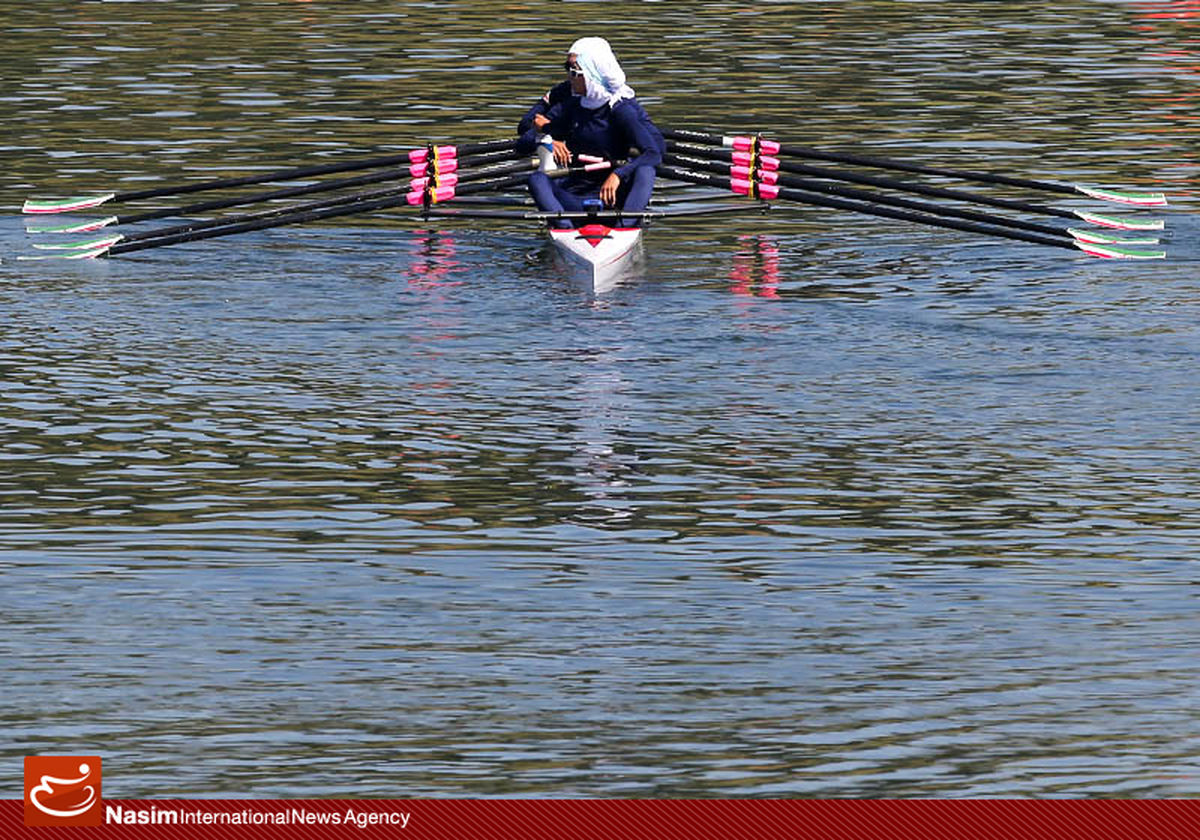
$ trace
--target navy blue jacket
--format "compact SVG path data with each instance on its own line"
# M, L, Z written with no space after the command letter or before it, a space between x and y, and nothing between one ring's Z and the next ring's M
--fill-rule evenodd
M533 127L535 115L545 115L556 105L570 98L573 94L570 80L566 80L554 86L529 109L518 125L517 134L522 135Z
M550 121L545 133L565 142L572 153L601 156L614 162L627 159L626 163L612 170L624 181L640 166L656 167L661 163L665 145L661 133L635 98L621 99L613 107L606 104L596 109L583 108L580 96L572 95L549 108L545 115ZM530 115L530 125L518 141L517 152L522 155L530 153L536 148L538 132L533 126ZM590 179L601 180L607 177L608 169L593 173ZM630 158L631 148L641 150L638 157Z

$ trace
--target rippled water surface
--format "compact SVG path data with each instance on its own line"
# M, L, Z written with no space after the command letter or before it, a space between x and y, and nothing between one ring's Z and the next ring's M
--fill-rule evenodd
M108 796L1170 796L1199 794L1200 420L1195 124L1200 15L1192 2L603 4L312 2L177 3L9 2L0 80L0 395L0 637L3 776L14 788L24 754L102 754ZM813 207L650 228L644 265L611 292L593 295L572 284L530 225L420 223L397 212L222 238L90 262L19 262L32 243L17 209L25 198L160 184L504 134L551 81L572 38L601 31L611 38L641 99L663 125L767 131L782 139L1022 176L1168 191L1167 261L1131 263Z

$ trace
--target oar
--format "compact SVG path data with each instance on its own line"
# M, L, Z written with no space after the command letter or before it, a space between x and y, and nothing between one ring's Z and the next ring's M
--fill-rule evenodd
M180 231L174 234L166 231L149 232L144 239L137 241L123 241L119 235L90 243L84 243L76 250L58 252L52 255L20 256L18 260L54 259L89 259L163 246L353 214L374 212L399 206L423 206L423 213L428 214L432 204L475 193L524 185L529 177L524 173L472 183L460 183L454 187L409 191L409 187L367 193L301 207L290 208L290 212L258 214L259 218L239 217L227 218L209 229ZM566 168L547 173L551 178L565 175L574 170ZM423 203L426 192L436 193L429 196L429 204Z
M128 215L117 215L58 225L35 225L27 228L27 233L81 233L99 230L110 226L131 224L163 218L191 216L217 210L360 186L408 177L419 177L428 172L432 164L424 162L349 178L338 179L255 194L171 207ZM440 171L451 172L455 169L512 159L514 152L502 150L458 159L442 160L438 166Z
M722 148L687 146L669 143L668 147L688 154L731 161L736 165L753 165L763 169L774 169L826 179L872 186L915 194L989 206L1025 213L1084 221L1098 226L1124 230L1161 230L1164 226L1162 219L1143 219L1121 218L1082 211L1074 211L1009 199L997 198L959 190L929 186L910 182L807 165L772 156Z
M757 198L772 199L776 198L934 226L1061 248L1077 248L1095 256L1131 259L1156 259L1165 257L1165 251L1140 251L1109 245L1088 243L1065 237L1056 237L965 221L944 218L927 214L889 208L867 203L828 196L797 189L757 183L729 177L704 174L669 166L660 166L657 171L665 176L694 183L723 187L734 192Z
M1158 238L1122 239L1078 229L1051 226L958 208L917 201L860 189L839 186L832 183L782 174L776 171L756 169L667 153L664 157L665 162L684 166L691 169L730 175L731 178L746 180L754 178L763 184L785 186L857 200L908 209L933 215L957 218L1053 236L1069 236L1086 242L1121 245L1135 245L1158 244Z
M661 134L668 139L705 143L743 150L755 150L768 155L784 154L790 156L944 177L1071 195L1082 194L1097 199L1138 206L1165 206L1167 202L1165 194L1157 192L1131 192L1100 189L1078 185L1016 177L982 172L940 168L914 164L887 158L844 153L826 152L812 148L763 140L755 137L715 135L696 131L663 129Z
M143 241L98 244L94 247L59 253L52 256L22 256L17 259L89 259L211 238L360 213L368 213L409 204L409 195L402 190L398 190L389 195L367 200L361 200L347 205L329 206L267 218L246 221L205 230L182 232L177 234L150 238ZM525 183L527 176L522 174L490 181L468 184L459 189L460 194L510 187Z
M459 203L482 206L509 206L514 207L527 206L534 206L534 201L530 196L507 195L486 196L474 195L469 195L455 198Z
M762 212L769 209L770 205L757 206L743 203L732 205L636 211L624 211L613 208L607 208L599 212L579 211L548 212L511 210L493 210L477 208L430 208L424 215L440 217L541 221L591 219L616 216L646 219L657 219L669 217L693 217L729 213Z
M429 179L414 179L404 185L385 188L310 203L286 206L248 214L193 221L170 227L128 234L116 233L92 240L58 243L36 243L34 249L66 251L94 250L98 248L111 248L119 243L131 243L145 240L172 237L186 233L249 223L301 213L318 211L403 194L410 204L412 192L424 189ZM488 179L534 169L539 165L536 157L519 162L444 176L448 180L453 178L455 185Z
M431 159L444 159L515 148L516 139L504 139L460 146L431 146L399 154L369 159L294 168L240 177L192 182L179 185L57 200L29 200L24 203L22 213L63 213L96 207L108 202L122 202L184 194L278 181L295 180L336 173L395 166L406 163L421 163Z

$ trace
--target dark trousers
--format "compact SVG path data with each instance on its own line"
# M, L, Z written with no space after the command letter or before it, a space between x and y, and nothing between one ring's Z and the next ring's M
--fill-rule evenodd
M535 172L529 178L529 191L540 210L547 212L579 212L584 210L583 200L597 197L603 181L578 180L570 177L553 179L542 172ZM623 178L617 192L617 206L628 211L643 211L649 203L655 180L654 167L644 166L635 168L629 177ZM640 224L638 217L620 218L619 227L634 227ZM562 228L575 227L574 220L554 220L553 225Z

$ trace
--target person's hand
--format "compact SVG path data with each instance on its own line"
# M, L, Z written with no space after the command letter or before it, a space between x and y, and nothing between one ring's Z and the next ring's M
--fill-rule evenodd
M599 195L605 206L614 207L617 201L617 192L621 183L620 177L615 173L611 173L606 179L601 187Z
M533 119L533 123L538 132L543 131L546 126L549 125L550 121L544 114L536 114Z
M557 140L553 140L553 154L555 162L559 165L564 167L569 165L571 157L571 153L568 148L565 142Z

